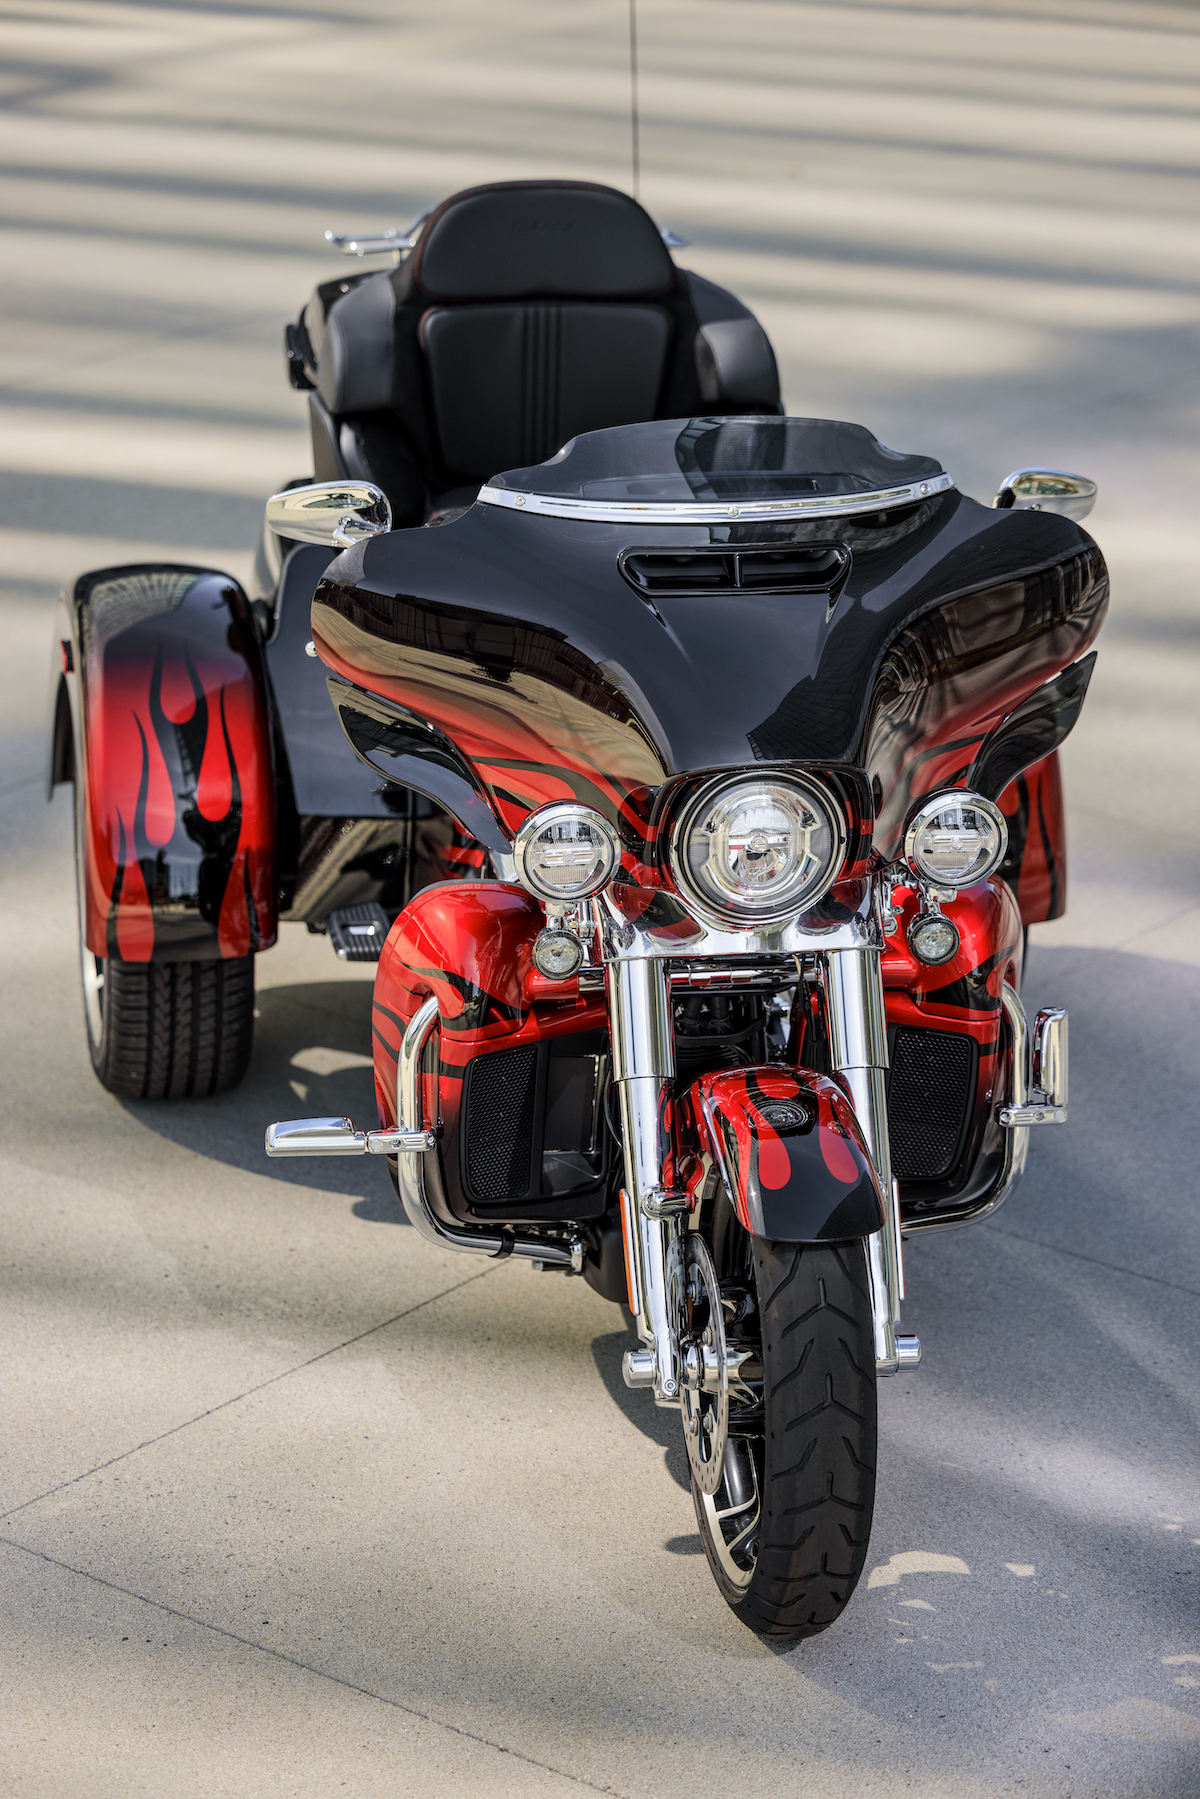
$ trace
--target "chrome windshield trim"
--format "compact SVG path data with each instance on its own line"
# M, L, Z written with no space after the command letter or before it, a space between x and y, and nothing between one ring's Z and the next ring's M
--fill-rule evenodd
M952 475L944 473L921 481L864 494L795 496L778 500L748 500L736 502L599 501L554 495L520 492L487 484L479 489L479 502L545 516L579 519L588 522L635 523L644 525L721 524L789 518L853 516L916 503L956 487Z

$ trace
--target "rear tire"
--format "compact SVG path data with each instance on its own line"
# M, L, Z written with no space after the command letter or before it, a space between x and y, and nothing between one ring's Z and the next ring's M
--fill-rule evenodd
M246 1073L252 1046L254 1002L254 957L174 963L127 963L90 957L96 968L91 982L85 970L85 1010L93 1068L105 1089L121 1098L154 1099L210 1096L236 1087Z
M866 1561L873 1513L877 1443L876 1373L868 1275L863 1243L792 1245L753 1240L753 1261L763 1372L761 1431L729 1438L724 1484L707 1501L693 1480L693 1500L709 1567L726 1601L747 1626L765 1636L798 1639L817 1634L838 1619L854 1591Z
M170 963L129 963L95 956L86 944L84 923L86 903L82 847L82 809L77 787L74 796L78 941L86 1032L93 1069L104 1088L119 1098L150 1099L210 1096L234 1088L245 1075L252 1049L254 1008L254 957Z

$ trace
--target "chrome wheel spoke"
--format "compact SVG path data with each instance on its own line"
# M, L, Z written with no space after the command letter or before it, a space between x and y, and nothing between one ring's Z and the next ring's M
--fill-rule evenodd
M709 1543L726 1579L735 1587L746 1588L753 1577L757 1557L750 1553L759 1531L761 1519L760 1483L753 1451L747 1439L734 1439L728 1443L720 1492L732 1503L719 1506L717 1496L700 1495L707 1522ZM726 1525L737 1518L743 1521L726 1535ZM750 1488L739 1496L731 1488L743 1489L748 1475Z

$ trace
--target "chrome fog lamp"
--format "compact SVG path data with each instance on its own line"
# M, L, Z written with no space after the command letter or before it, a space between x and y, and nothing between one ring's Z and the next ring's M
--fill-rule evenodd
M570 903L590 897L606 885L619 863L620 847L615 827L596 810L570 802L559 802L542 807L524 823L514 843L517 879L541 900Z
M546 978L553 980L567 980L579 972L583 959L583 949L579 938L568 930L548 928L540 932L534 942L531 954L536 969Z
M818 900L828 890L845 856L845 828L838 808L818 785L796 775L724 778L706 786L680 816L671 841L671 868L682 891L732 924L764 926L784 921Z
M906 828L903 851L905 861L921 879L938 888L955 889L972 884L994 872L1004 859L1008 843L1008 828L1003 814L993 802L970 792L955 790L931 796L913 813Z
M953 921L939 912L927 912L917 917L908 928L907 937L909 945L917 959L925 964L937 965L950 961L958 952L961 940L959 931Z

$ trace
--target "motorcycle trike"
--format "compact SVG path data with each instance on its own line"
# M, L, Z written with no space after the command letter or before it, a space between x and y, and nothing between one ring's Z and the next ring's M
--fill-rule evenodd
M272 1123L267 1154L379 1157L417 1234L446 1250L525 1260L546 1277L581 1277L630 1315L625 1383L680 1416L698 1528L718 1591L749 1628L784 1638L823 1630L848 1604L867 1557L875 1490L877 1381L921 1360L902 1322L905 1242L994 1212L1022 1173L1030 1130L1067 1122L1067 1019L1056 1007L1028 1021L1019 995L1027 929L1065 906L1065 848L1057 751L1081 710L1109 592L1103 557L1082 527L1095 486L1060 470L1019 469L983 507L931 457L886 449L861 425L783 415L770 343L735 297L675 268L659 231L628 197L578 183L516 183L456 195L407 234L394 268L322 287L285 340L292 379L310 395L315 469L269 500L253 599L220 572L163 565L92 572L68 597L58 648L53 776L75 781L83 984L91 1058L111 1091L144 1097L218 1091L240 1077L249 1054L254 962L286 920L326 932L339 955L375 961L372 1048L378 1127L330 1116Z

